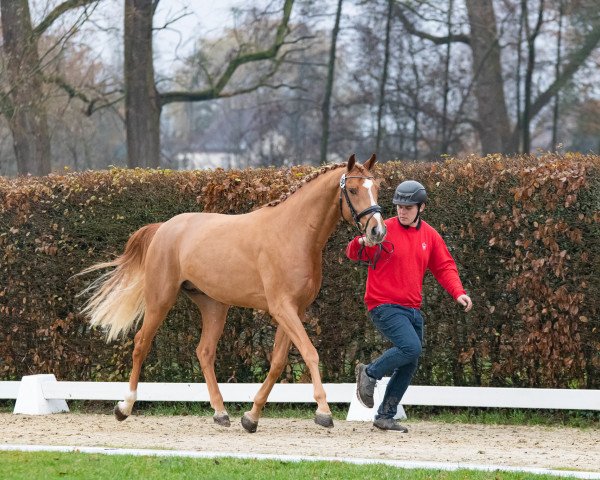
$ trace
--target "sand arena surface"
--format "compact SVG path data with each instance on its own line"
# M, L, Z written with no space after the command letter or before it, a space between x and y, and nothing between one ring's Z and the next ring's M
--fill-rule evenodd
M135 413L123 422L116 421L112 415L71 413L42 416L13 415L9 413L0 414L0 444L52 445L191 450L197 451L390 459L410 461L428 461L558 469L574 469L600 472L600 431L596 429L582 429L562 427L518 426L455 424L422 421L404 421L410 433L384 432L376 429L368 422L349 422L336 420L334 429L319 428L312 420L262 418L255 434L249 434L242 428L239 417L232 417L232 426L228 428L215 425L210 417L188 416L146 416Z

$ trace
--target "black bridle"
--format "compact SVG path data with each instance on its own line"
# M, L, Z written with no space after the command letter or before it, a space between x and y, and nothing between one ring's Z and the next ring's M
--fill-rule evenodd
M343 219L342 200L342 196L344 197L356 227L363 236L365 235L370 221L373 216L378 213L382 214L382 208L377 204L369 207L357 213L351 201L346 188L346 180L349 178L355 178L372 179L375 177L369 176L347 176L343 174L340 180L340 192L339 201L340 213ZM359 260L359 262L375 269L382 251L384 251L389 254L393 252L394 248L390 242L382 242L385 243L390 243L390 249L381 244L376 245L377 248L371 257L366 250L364 243L360 250L358 256L361 259L364 253L368 260ZM366 215L370 215L364 227L364 229L359 220Z
M344 197L355 224L361 234L365 235L369 223L372 217L377 213L382 214L382 208L378 205L372 205L358 213L354 207L351 201L346 188L346 179L353 178L372 179L375 177L369 176L347 176L343 174L340 180L340 192L339 201L340 213L343 219L342 200L342 196ZM363 229L359 220L366 215L370 215Z

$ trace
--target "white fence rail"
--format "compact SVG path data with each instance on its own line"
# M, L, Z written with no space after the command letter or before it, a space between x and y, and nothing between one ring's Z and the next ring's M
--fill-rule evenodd
M482 407L583 410L600 410L600 390L467 387L430 386L409 386L401 405L451 406L456 407ZM21 382L0 382L0 399L17 399L14 413L31 414L42 414L69 411L65 400L122 400L128 391L128 382L82 382L56 381L54 375L34 375L23 377ZM209 402L207 384L191 383L142 383L138 385L137 401L184 401ZM347 420L371 420L383 396L388 379L379 382L375 392L375 409L368 409L360 405L355 396L355 383L324 384L329 403L351 403ZM312 384L276 384L269 397L269 402L292 403L314 403ZM219 386L225 402L252 402L261 384L247 384L225 383ZM405 414L400 405L399 418Z
M0 399L16 399L18 393L19 387L21 382L17 381L2 381L0 384Z
M128 383L124 382L47 382L42 388L45 398L50 399L81 400L123 400L123 395L129 391ZM209 402L209 396L206 384L176 383L143 383L138 384L137 401L171 401L194 402ZM269 396L269 402L296 403L309 403L314 402L312 384L275 384ZM257 383L225 383L218 385L225 402L252 402L261 385ZM349 403L355 388L355 384L325 384L327 398L330 403Z

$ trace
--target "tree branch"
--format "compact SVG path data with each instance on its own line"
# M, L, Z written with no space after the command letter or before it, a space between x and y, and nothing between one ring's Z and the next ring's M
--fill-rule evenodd
M180 102L186 102L205 101L220 98L229 98L235 96L240 95L254 91L261 87L276 89L284 87L295 89L295 87L283 84L273 85L266 83L268 79L274 76L278 69L279 65L285 61L285 57L290 52L286 52L281 58L277 60L273 68L258 79L253 85L228 92L216 92L214 87L199 91L192 92L188 91L174 91L166 94L166 101L163 101L163 105L167 103Z
M79 91L75 89L72 85L68 84L64 78L60 76L56 75L48 76L44 75L43 79L45 83L51 83L56 85L66 92L70 98L78 98L85 103L90 103L90 101L86 95Z
M543 92L541 93L531 106L530 115L530 119L536 116L540 111L568 81L572 78L574 74L585 61L594 49L596 48L600 41L600 23L596 23L591 31L586 35L580 48L569 55L569 60L559 77Z
M274 42L270 48L260 51L237 56L230 61L227 67L214 86L204 90L195 92L168 92L160 94L161 105L181 101L204 101L234 95L231 93L226 95L221 93L239 67L247 63L276 58L279 51L284 42L288 27L290 17L294 0L285 0L283 11L283 18L277 29ZM252 88L239 90L243 94L253 90L263 85L258 85Z
M470 37L464 34L451 34L445 37L437 36L416 29L412 22L406 16L402 10L402 8L399 4L396 11L401 22L409 33L416 36L430 41L437 45L447 44L451 42L460 42L469 45L470 43Z
M124 97L121 96L112 101L108 101L106 98L102 97L93 98L91 99L82 92L78 90L70 84L63 78L57 75L52 76L43 76L44 83L51 83L56 85L67 93L70 99L77 98L87 105L85 112L86 116L91 116L95 111L112 106ZM98 105L100 101L104 102Z
M306 91L303 87L285 84L270 84L264 83L262 84L253 86L245 88L231 92L222 93L218 98L228 98L239 95L252 92L260 87L275 90L282 88L285 88L291 90L297 90Z
M67 0L58 5L42 20L38 26L33 29L33 33L34 37L39 37L64 13L69 10L88 5L96 2L99 0Z

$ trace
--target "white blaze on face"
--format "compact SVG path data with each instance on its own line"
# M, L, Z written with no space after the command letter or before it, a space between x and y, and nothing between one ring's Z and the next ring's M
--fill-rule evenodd
M371 203L371 207L377 205L372 192L373 182L371 179L366 179L363 183L363 187L367 189L368 191ZM382 217L380 213L374 213L373 218L377 221L378 227L380 232L384 230L383 221Z

